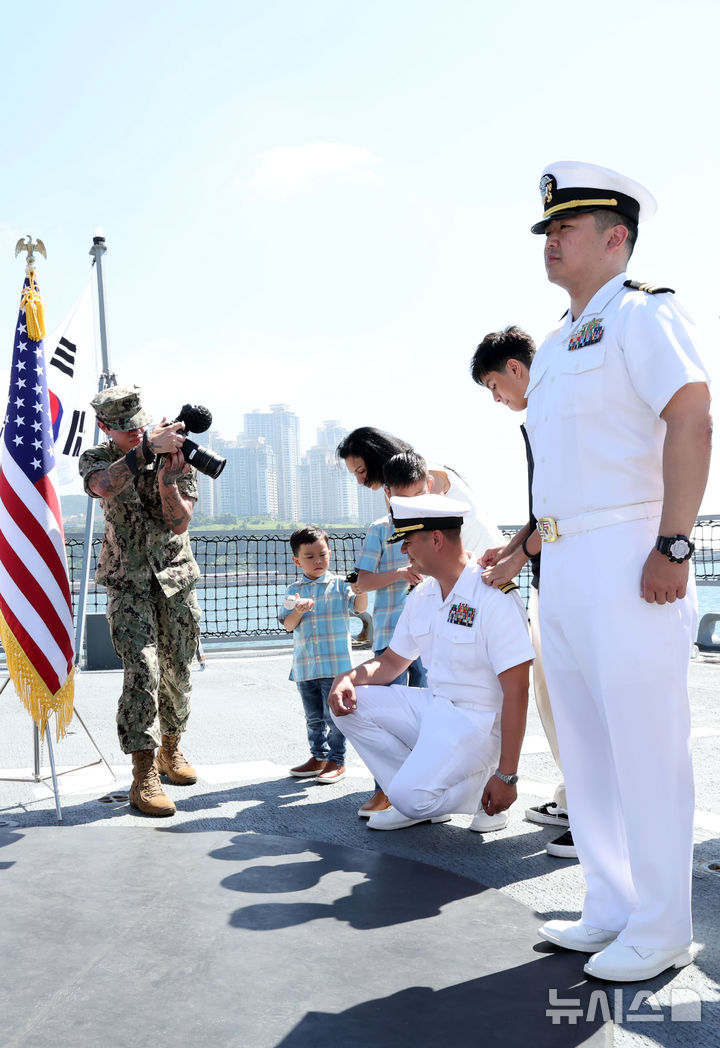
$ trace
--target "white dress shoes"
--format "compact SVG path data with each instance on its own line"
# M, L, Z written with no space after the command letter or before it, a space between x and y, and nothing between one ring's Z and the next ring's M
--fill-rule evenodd
M370 829L381 830L394 830L413 826L423 822L443 823L452 819L450 814L442 815L428 819L411 819L406 817L394 807L391 806L382 811L374 812L367 821L367 825Z
M493 815L489 815L481 808L478 809L469 826L469 830L481 833L495 831L504 829L507 825L509 818L507 812L501 812Z
M599 929L584 923L582 921L550 920L537 930L540 937L551 943L568 949L592 954L604 949L614 942L619 932L605 929Z
M658 975L670 968L681 968L692 962L692 945L673 949L655 949L623 945L617 942L613 942L600 952L594 954L584 966L585 973L604 980L619 982L630 982L648 979Z

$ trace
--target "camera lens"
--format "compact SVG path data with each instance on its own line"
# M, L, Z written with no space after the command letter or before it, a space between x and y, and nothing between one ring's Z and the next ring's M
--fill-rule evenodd
M225 467L227 460L209 449L198 446L195 442L186 438L181 449L185 460L201 473L213 479L217 479Z

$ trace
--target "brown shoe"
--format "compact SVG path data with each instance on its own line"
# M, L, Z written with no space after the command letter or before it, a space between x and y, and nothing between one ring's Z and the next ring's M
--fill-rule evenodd
M337 782L345 776L346 770L345 766L333 761L328 761L324 771L317 775L316 782L323 784L329 784Z
M383 811L391 806L388 798L382 790L377 790L375 794L358 809L358 815L362 818L368 818L375 813Z
M327 761L312 757L303 764L290 769L290 775L299 778L315 778L319 773L324 771L328 763Z
M131 806L147 815L158 817L165 817L175 815L176 807L163 791L156 766L154 750L132 752L133 770L133 782L130 789L129 800Z
M176 735L163 734L161 747L158 751L156 761L158 772L168 778L174 785L190 785L197 782L197 776L195 770L187 761L179 748L180 736Z

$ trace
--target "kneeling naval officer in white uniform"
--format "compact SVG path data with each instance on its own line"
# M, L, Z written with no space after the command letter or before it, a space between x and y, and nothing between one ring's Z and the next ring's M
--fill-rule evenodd
M593 954L584 969L590 975L613 981L640 981L691 961L691 875L694 806L687 671L698 620L690 536L708 475L711 429L707 372L698 353L696 328L671 291L625 279L639 222L655 213L655 200L644 187L620 173L594 165L563 161L549 166L540 179L544 216L531 230L544 236L547 279L568 291L571 308L538 350L529 372L527 429L534 457L533 504L543 542L539 607L545 669L553 708L576 848L587 885L581 920L546 922L539 934L563 947Z
M462 518L469 506L444 496L422 495L410 498L395 497L389 500L395 528L389 542L401 541L413 569L427 576L409 595L388 648L380 655L335 679L328 701L333 720L354 746L390 800L392 807L372 815L367 825L372 829L396 829L427 820L446 822L452 813L474 814L472 829L480 831L500 829L507 823L506 810L515 802L518 762L525 729L530 665L535 655L529 639L526 612L513 583L511 593L493 589L482 583L482 568L464 549L461 533ZM389 684L419 656L427 670L428 688L414 688Z

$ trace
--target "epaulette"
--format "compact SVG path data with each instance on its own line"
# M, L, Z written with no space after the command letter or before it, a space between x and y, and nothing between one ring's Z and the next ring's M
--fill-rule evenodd
M505 584L498 587L499 590L506 594L518 589L520 588L514 581L510 581Z
M652 295L663 293L675 294L675 292L673 288L651 285L649 284L631 280L626 280L623 286L634 290L642 291Z

